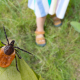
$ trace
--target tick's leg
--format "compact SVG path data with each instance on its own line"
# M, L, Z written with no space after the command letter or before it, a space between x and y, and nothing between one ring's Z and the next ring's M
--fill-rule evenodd
M33 54L29 52L18 47L13 46L15 47L13 48L16 48L29 54L33 55Z
M19 58L20 60L21 58L21 56L19 55L17 50L15 48L16 53Z
M0 47L1 49L3 46Z
M1 42L2 44L7 45L5 43Z
M8 43L9 46L9 41L7 37L6 30L5 32L5 27L3 26L4 31L6 39Z
M15 55L16 64L16 68L18 72L20 72L17 65L17 59Z

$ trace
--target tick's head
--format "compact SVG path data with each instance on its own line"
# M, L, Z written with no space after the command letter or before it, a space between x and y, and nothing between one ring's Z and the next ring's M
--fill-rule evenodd
M8 44L14 46L14 42L16 41L12 40L10 44Z

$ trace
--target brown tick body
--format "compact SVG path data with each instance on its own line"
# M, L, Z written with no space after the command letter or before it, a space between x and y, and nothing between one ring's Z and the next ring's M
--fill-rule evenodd
M4 67L3 68L10 66L11 63L15 57L15 51L13 45L14 45L14 41L13 40L10 44L5 46L0 49L0 67Z

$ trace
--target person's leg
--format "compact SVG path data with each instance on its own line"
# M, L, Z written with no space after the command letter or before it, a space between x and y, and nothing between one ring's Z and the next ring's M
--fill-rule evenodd
M36 18L36 22L37 26L35 33L36 33L36 44L41 45L39 46L44 46L46 44L44 36L44 31L45 33L44 29L44 25L46 17L47 16L43 17Z
M36 22L37 26L36 30L39 31L44 31L44 25L46 17L47 16L44 17L36 18Z
M70 0L59 0L58 7L57 5L56 15L59 19L63 19L65 15L68 5Z
M54 24L54 26L58 27L62 25L61 19L63 19L65 15L68 5L70 0L58 0L57 3L56 12L56 16L57 17L53 18Z

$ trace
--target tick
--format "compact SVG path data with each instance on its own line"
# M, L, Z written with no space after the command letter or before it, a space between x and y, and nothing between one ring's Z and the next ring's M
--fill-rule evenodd
M8 43L9 44L6 44L2 42L2 44L6 45L4 46L2 46L0 50L0 67L6 68L6 67L10 66L10 65L14 59L15 58L16 63L16 67L17 71L19 71L20 72L18 68L17 64L16 53L20 60L21 59L21 55L20 57L17 50L16 49L16 48L25 52L29 54L31 54L31 53L18 47L15 47L14 45L15 41L13 39L10 44L6 34L5 27L3 26L4 31L6 38L6 39Z

